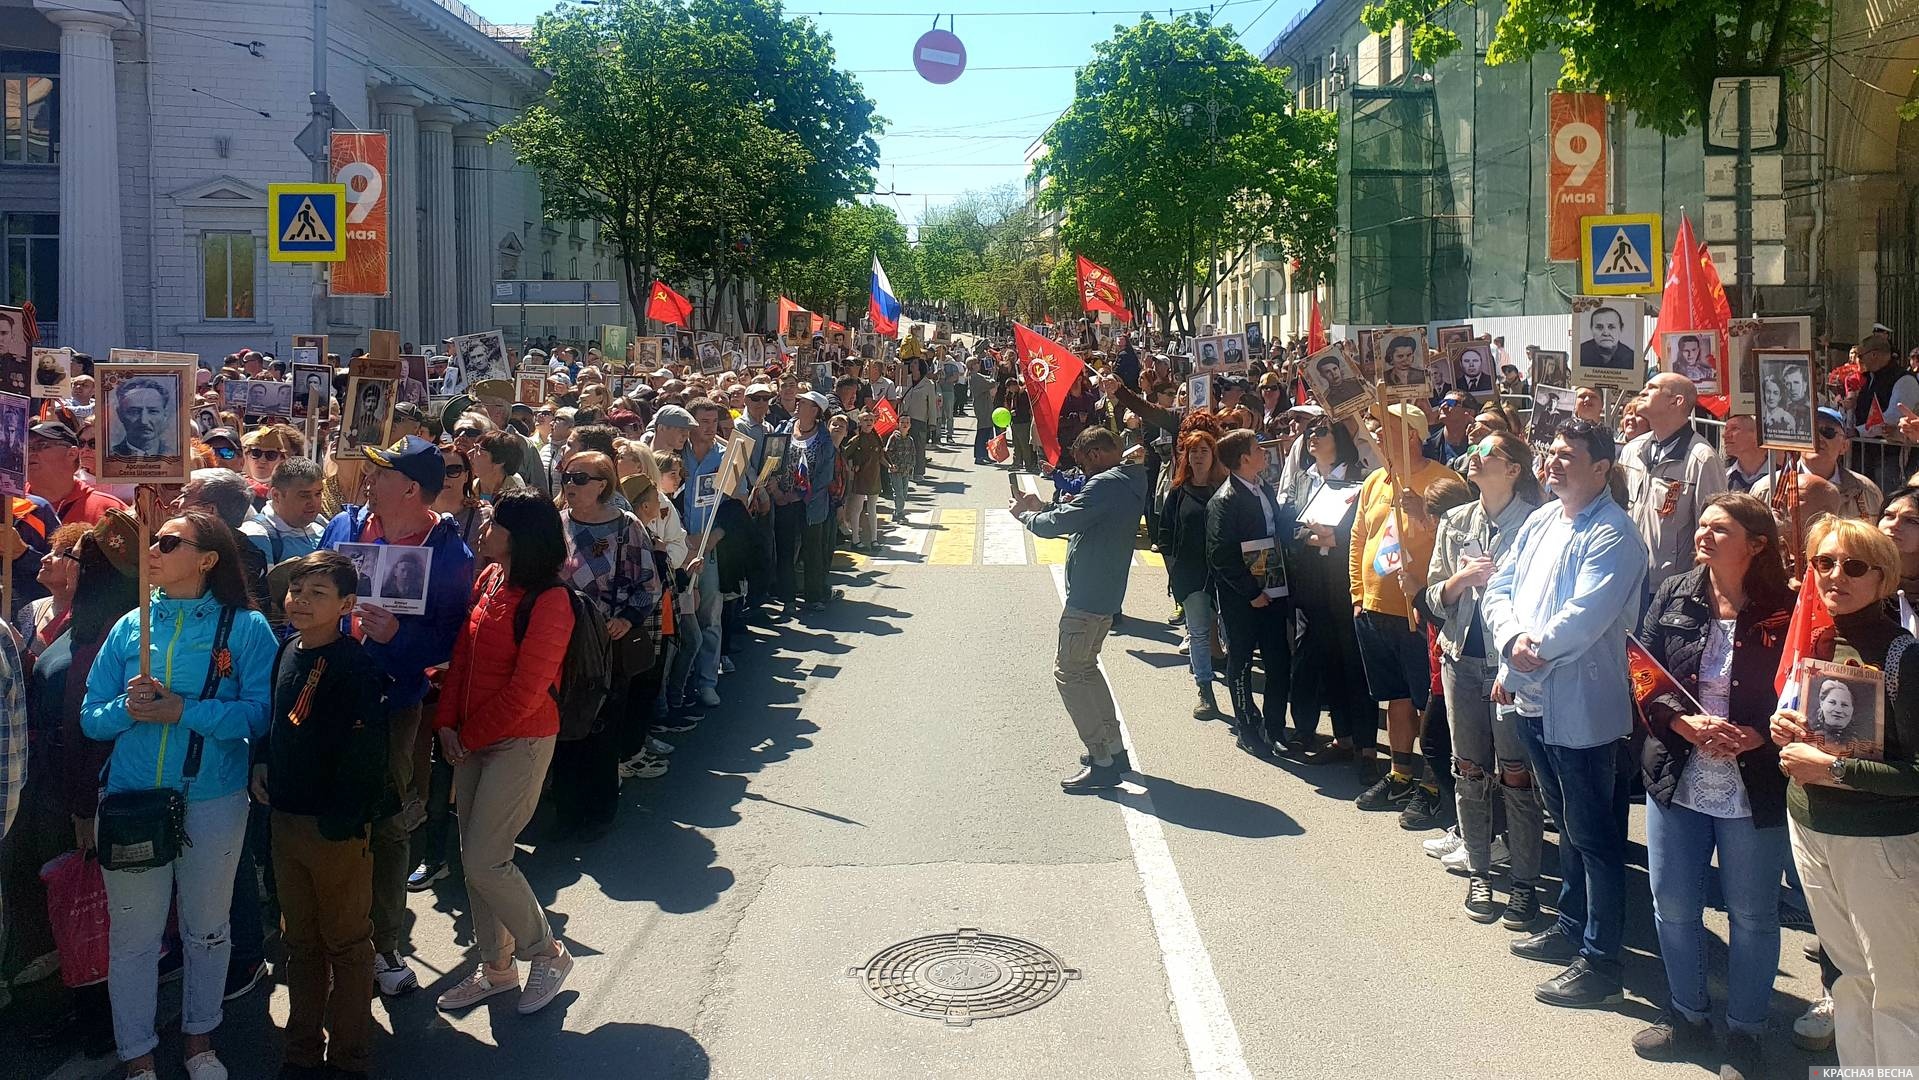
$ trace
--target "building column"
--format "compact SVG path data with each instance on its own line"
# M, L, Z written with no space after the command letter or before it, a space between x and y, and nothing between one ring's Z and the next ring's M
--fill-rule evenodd
M131 15L121 0L36 0L35 7L61 29L59 190L60 194L60 237L59 324L61 343L104 360L110 348L132 344L126 337L122 256L121 203L113 32L133 26Z
M450 109L436 106L418 110L420 201L424 214L419 287L422 299L423 334L438 340L467 331L460 323L458 304L458 274L456 232L453 126L462 116Z
M490 328L496 324L491 314L491 287L494 275L491 235L491 183L490 150L487 140L491 125L470 122L453 128L454 150L458 318L462 334Z
M387 184L390 259L389 276L389 297L376 306L376 328L395 330L403 341L418 341L420 329L420 275L418 196L418 161L416 111L425 101L412 88L403 86L377 87L374 94L376 126L389 134Z

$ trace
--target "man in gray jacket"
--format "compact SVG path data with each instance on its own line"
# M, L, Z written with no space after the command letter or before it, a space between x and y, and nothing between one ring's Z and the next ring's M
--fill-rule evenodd
M1628 496L1628 512L1651 558L1644 588L1648 597L1666 578L1692 569L1695 534L1700 513L1709 499L1727 489L1724 463L1708 441L1691 429L1690 422L1698 397L1694 383L1678 373L1662 373L1649 380L1641 393L1639 413L1652 429L1627 443L1619 457Z
M974 444L975 464L991 464L987 446L995 431L994 425L990 418L993 411L994 381L991 376L982 371L980 361L976 358L968 362L968 399L974 415L976 427Z
M1090 479L1077 495L1048 511L1037 496L1025 493L1009 502L1009 511L1034 535L1046 538L1068 537L1065 608L1060 619L1054 678L1064 705L1087 751L1081 771L1060 784L1071 795L1113 789L1130 767L1109 685L1098 665L1101 647L1123 602L1136 534L1146 500L1146 477L1140 464L1122 464L1119 441L1108 428L1090 427L1077 436L1071 449Z

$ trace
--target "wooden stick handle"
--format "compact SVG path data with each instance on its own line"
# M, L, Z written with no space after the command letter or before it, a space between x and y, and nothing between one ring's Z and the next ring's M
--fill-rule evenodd
M5 546L0 549L0 615L10 620L14 617L13 604L12 574L13 570L12 537L8 536ZM0 522L10 534L15 528L15 519L12 496L0 495L0 503L4 503L4 510L0 512Z
M138 523L136 558L138 563L139 641L140 675L147 678L151 676L151 592L149 560L152 527L149 521L157 498L151 486L141 485L136 490L135 516Z

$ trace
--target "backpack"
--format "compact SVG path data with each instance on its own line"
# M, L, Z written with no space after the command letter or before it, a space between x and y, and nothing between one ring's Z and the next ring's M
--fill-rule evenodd
M612 647L604 618L595 604L570 586L557 583L544 589L526 591L517 606L514 618L514 641L523 642L535 603L550 588L564 589L574 613L574 624L559 674L558 686L548 688L557 705L560 721L559 742L577 741L593 733L599 726L601 711L611 692L613 679Z

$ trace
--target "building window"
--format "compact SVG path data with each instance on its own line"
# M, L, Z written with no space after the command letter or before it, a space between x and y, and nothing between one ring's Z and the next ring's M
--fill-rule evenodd
M4 232L5 264L1 269L0 292L8 306L19 306L28 300L35 304L37 319L56 324L59 317L59 253L58 214L8 213L0 221L0 232Z
M549 280L554 278L553 257L551 251L541 253L541 274L543 279Z
M0 144L0 162L7 164L53 164L56 160L57 103L54 78L41 75L8 75L0 78L0 87L4 100L4 137Z
M249 232L204 232L202 236L204 317L208 320L251 320L256 317L255 292L257 238Z

